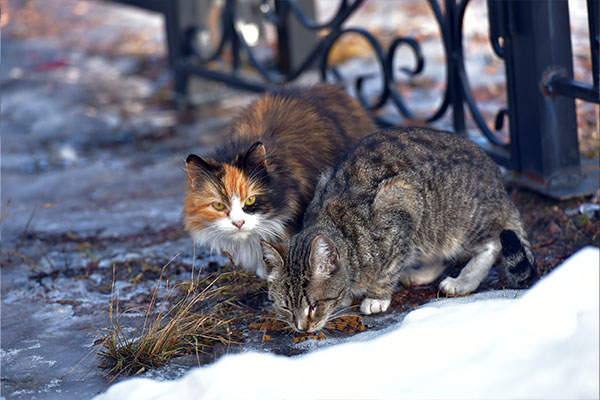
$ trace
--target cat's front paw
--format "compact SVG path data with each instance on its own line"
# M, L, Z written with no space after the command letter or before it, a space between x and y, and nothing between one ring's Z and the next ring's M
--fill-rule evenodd
M381 299L376 299L366 298L361 302L360 308L360 312L366 315L374 314L386 311L391 303L390 299L383 300Z
M439 287L442 291L448 295L466 295L472 292L476 289L478 285L475 285L471 282L466 282L458 278L447 277L440 283Z

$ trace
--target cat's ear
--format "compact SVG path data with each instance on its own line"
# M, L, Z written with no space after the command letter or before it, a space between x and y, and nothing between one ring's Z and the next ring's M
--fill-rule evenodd
M249 171L254 171L262 169L268 170L267 161L266 150L264 145L260 142L256 142L249 148L244 156L243 163L245 168Z
M284 263L283 259L285 256L287 249L285 242L283 242L276 244L270 244L261 240L261 244L263 255L263 260L266 272L266 277L267 281L271 282L275 280L278 276L279 272L283 267Z
M311 248L311 264L313 275L323 277L331 275L337 267L337 261L339 257L339 253L332 240L325 235L319 234L313 240Z
M209 160L205 160L198 156L194 154L190 154L186 159L186 167L190 184L193 184L195 180L204 175L208 173L214 172L218 167Z

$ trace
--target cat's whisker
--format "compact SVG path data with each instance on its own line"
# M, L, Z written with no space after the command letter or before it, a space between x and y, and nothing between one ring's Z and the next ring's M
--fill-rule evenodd
M345 314L340 313L339 314L335 314L328 317L327 322L330 322L336 319L343 317L354 315L355 314L343 313Z
M290 322L286 320L281 318L273 317L262 317L263 319L272 320L288 324Z
M333 320L334 319L342 317L356 315L355 313L350 313L345 311L349 311L347 308L345 309L340 310L336 312L335 312L329 316L327 320L328 322Z
M345 307L341 309L335 311L332 315L336 315L336 316L341 314L347 311L351 311L357 306L351 305L346 307ZM345 314L348 315L350 314Z
M338 310L339 311L353 309L356 307L357 307L357 305L351 304L349 305L344 307Z

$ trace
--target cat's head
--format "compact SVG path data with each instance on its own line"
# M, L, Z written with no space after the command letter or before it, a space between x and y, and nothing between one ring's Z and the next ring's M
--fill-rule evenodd
M305 236L300 234L279 245L272 245L262 242L264 260L269 290L269 297L278 315L283 319L294 329L301 332L314 332L323 328L329 320L333 318L336 311L349 293L348 284L342 259L338 250L330 238L321 234Z
M244 240L254 234L265 240L272 240L281 236L284 230L283 225L274 213L272 205L272 193L268 186L269 176L266 152L263 143L257 142L228 162L220 162L210 159L205 159L193 154L189 155L186 160L188 179L188 187L184 204L185 228L197 242L210 245L218 248L221 241L229 241Z

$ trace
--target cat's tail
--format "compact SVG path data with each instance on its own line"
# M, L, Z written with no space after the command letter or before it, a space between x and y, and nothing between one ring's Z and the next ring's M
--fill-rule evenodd
M506 275L511 284L519 288L523 288L530 287L533 282L537 279L537 265L529 242L526 237L518 212L513 204L511 220L507 227L501 232L500 237Z

